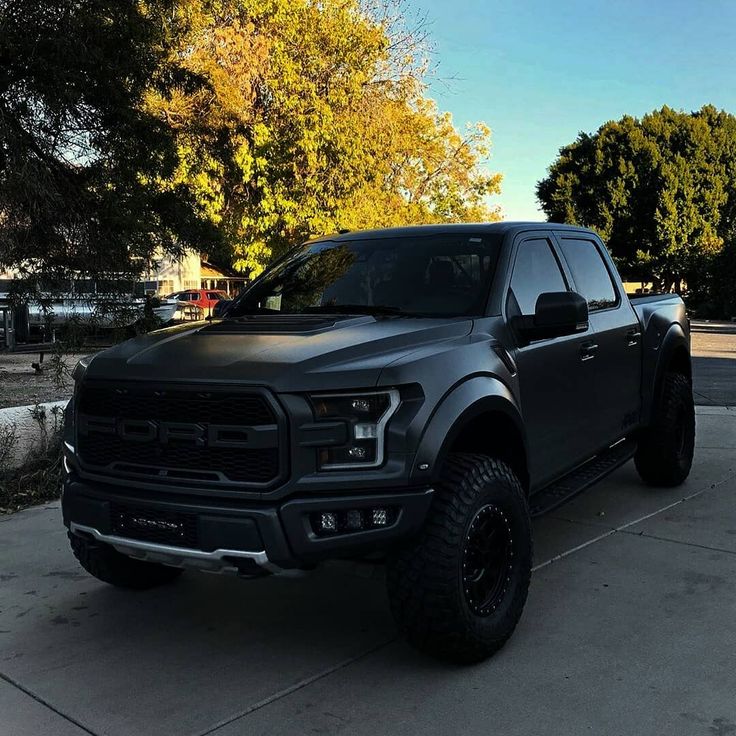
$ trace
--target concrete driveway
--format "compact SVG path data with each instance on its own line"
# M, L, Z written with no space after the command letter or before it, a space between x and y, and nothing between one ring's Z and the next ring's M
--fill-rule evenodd
M125 593L99 583L82 572L69 551L56 503L0 519L0 734L10 736L105 734L124 736L348 733L353 734L608 734L727 735L736 729L736 409L702 406L698 408L698 449L693 473L685 485L675 490L653 490L640 484L631 463L558 512L535 522L537 565L525 614L515 636L498 657L470 669L446 666L420 656L398 640L388 610L380 568L357 564L333 564L309 575L249 581L188 572L172 587L144 593Z

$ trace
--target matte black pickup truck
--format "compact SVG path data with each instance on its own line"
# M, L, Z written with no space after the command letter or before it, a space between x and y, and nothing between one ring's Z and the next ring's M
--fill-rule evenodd
M687 477L692 461L695 431L688 324L683 303L675 294L628 299L606 248L592 231L562 225L505 223L485 225L427 226L333 235L307 243L273 265L213 320L161 330L120 344L77 366L74 401L67 414L63 514L75 555L90 574L119 587L144 588L172 581L185 567L234 572L247 577L293 568L307 569L326 559L362 557L385 562L391 606L399 628L416 647L446 659L470 663L495 653L511 635L525 604L532 566L531 517L554 508L633 457L643 482L657 486L676 486Z

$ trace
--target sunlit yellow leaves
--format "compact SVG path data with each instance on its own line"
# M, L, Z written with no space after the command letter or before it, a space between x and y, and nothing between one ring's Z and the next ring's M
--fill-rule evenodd
M449 114L439 112L433 102L424 97L423 73L426 68L417 38L389 17L389 7L380 0L215 0L179 0L170 33L176 40L176 57L195 78L206 82L188 89L185 82L164 98L152 91L146 104L179 132L181 160L178 177L193 186L204 213L223 230L236 266L256 274L274 254L303 239L341 229L427 222L496 219L497 211L487 205L488 197L499 191L501 176L485 172L482 165L490 150L490 131L482 122L458 133Z

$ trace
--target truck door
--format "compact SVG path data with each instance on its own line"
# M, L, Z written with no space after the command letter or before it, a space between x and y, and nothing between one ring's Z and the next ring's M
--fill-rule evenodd
M597 346L591 365L595 368L596 396L590 410L597 419L591 430L600 450L622 437L638 423L641 404L641 333L638 318L618 279L613 278L613 266L602 245L581 233L557 231L555 235L561 252L569 268L575 290L588 300L590 326Z
M587 350L592 340L589 332L527 342L518 335L513 335L509 349L517 365L521 407L527 432L530 473L535 488L542 486L591 455L594 451L589 434L592 417L591 404L595 396L594 362L587 359ZM524 234L518 243L505 303L507 325L513 316L534 314L537 299L541 293L565 291L570 287L553 246L551 233Z

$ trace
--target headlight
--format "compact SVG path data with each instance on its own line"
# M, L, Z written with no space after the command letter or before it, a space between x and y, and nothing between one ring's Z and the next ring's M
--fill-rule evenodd
M318 468L329 470L379 467L384 460L385 430L387 423L400 404L400 397L397 389L382 391L344 394L314 395L310 397L316 420L343 421L348 425L348 440L346 444L338 447L326 447L318 449Z
M84 375L88 367L94 356L94 355L84 357L78 361L72 372L72 377L75 382L79 382Z

